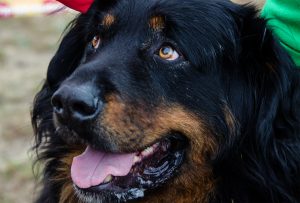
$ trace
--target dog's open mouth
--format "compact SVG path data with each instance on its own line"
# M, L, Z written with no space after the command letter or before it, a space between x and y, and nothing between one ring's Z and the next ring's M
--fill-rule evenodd
M118 154L106 153L95 150L88 146L81 156L74 157L71 169L71 174L76 190L79 191L80 195L109 195L124 201L138 198L144 196L144 190L155 188L162 184L175 175L183 161L187 142L183 136L176 134L165 138L141 151L127 154Z

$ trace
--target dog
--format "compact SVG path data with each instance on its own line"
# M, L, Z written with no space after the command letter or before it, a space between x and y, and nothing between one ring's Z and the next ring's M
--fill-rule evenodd
M254 7L238 5L226 0L117 0L96 0L86 14L79 15L71 24L48 68L47 77L33 104L32 119L38 156L37 161L44 164L41 192L36 199L36 203L55 202L144 202L217 203L300 202L300 74L292 60L266 25L266 20L259 18Z

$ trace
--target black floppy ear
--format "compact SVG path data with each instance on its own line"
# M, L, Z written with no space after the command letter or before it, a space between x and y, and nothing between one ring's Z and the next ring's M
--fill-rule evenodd
M275 137L283 137L283 138L299 136L300 121L299 114L299 93L300 89L299 84L300 78L299 71L285 49L281 46L279 40L273 35L272 30L268 29L266 20L259 17L255 9L248 6L233 6L231 11L236 23L236 61L231 61L229 68L224 71L225 78L227 78L229 100L232 104L235 115L239 118L241 125L249 127L246 132L253 134L252 138L269 140ZM258 141L257 143L263 143Z
M56 86L73 72L74 70L79 64L82 59L88 39L87 33L89 33L89 25L91 20L87 21L86 19L90 19L89 16L91 16L93 11L90 11L86 14L82 14L72 21L69 26L69 30L65 36L64 36L56 53L52 59L49 65L47 75L47 79L46 83L51 87L55 87Z
M258 99L266 96L273 97L275 94L280 93L282 97L290 88L292 75L295 70L295 65L286 51L280 44L277 38L273 35L272 30L268 29L266 19L260 18L258 13L254 7L235 5L229 8L236 24L235 43L236 45L235 52L231 54L237 57L229 59L229 64L234 64L229 66L235 68L229 70L230 74L229 78L235 77L239 82L244 84L244 91L253 91L251 97L254 97ZM253 109L250 110L252 113Z
M49 65L47 75L47 83L51 88L56 86L73 72L80 63L84 54L86 46L92 33L92 29L95 28L94 24L98 23L94 17L97 11L107 9L116 3L116 0L102 0L100 1L95 1L87 12L88 13L81 14L76 18L69 24L69 29L68 33L64 36L56 53L52 59Z
M235 55L238 56L232 67L235 67L234 73L229 73L238 80L244 84L244 91L249 91L249 93L245 93L245 97L251 97L252 100L257 100L262 99L262 101L255 101L255 103L266 102L266 98L274 98L278 97L278 100L285 98L287 93L291 87L291 83L295 70L295 65L286 51L280 44L276 37L273 35L272 31L268 29L266 20L259 17L258 13L254 8L247 6L236 6L233 15L237 25L236 42L237 46ZM266 106L271 107L267 103ZM252 113L255 109L251 109Z
M247 8L243 7L241 14L238 19L239 35L241 45L241 49L240 58L250 70L266 72L266 73L271 72L276 73L283 77L295 67L291 59L285 50L280 44L277 38L273 35L272 31L267 26L267 21L264 19L259 17L259 15L254 8Z
M257 17L257 13L252 8L246 7L241 7L239 12L234 13L238 29L237 35L238 53L238 58L235 65L228 78L231 79L228 92L229 92L234 112L238 117L242 127L241 131L240 150L243 155L245 164L244 173L248 174L248 179L249 185L256 185L250 188L258 193L265 190L267 192L261 196L268 196L268 199L273 199L283 201L294 202L299 193L300 183L299 179L300 171L300 163L299 159L300 151L300 84L299 86L300 76L299 71L285 50L280 44L272 32L267 27L267 22L263 19ZM263 189L259 191L254 187L258 186Z
M295 107L295 103L299 104L299 81L300 79L299 72L291 58L285 49L281 46L279 41L273 33L268 29L266 20L259 17L255 9L248 7L242 7L236 17L239 39L239 58L237 64L238 71L244 81L246 81L244 91L249 91L244 96L249 96L245 100L248 106L254 104L249 113L256 115L255 120L259 121L256 126L256 130L260 130L264 134L268 133L279 137L283 128L287 135L290 130L299 132L299 109ZM284 122L287 126L287 128L282 127Z
M73 72L73 71L78 65L83 54L84 48L84 44L82 43L82 39L79 38L75 28L72 28L64 37L56 53L52 59L48 67L47 76L47 82L50 86L54 86L64 79Z

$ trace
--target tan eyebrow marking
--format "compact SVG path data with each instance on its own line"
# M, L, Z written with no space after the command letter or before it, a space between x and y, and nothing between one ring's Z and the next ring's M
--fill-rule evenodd
M149 24L150 28L156 31L162 30L165 26L165 18L162 16L154 16L150 18Z
M102 25L106 27L110 27L115 22L116 18L114 15L110 14L106 14L103 19L102 21Z

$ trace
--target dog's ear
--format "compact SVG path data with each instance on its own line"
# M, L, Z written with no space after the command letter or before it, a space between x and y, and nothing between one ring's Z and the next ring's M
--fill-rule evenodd
M286 51L280 44L277 38L273 35L272 30L268 29L266 20L259 17L258 14L254 8L246 6L237 6L232 14L235 19L236 25L236 49L234 55L238 57L230 60L228 68L224 71L229 79L237 81L231 89L244 88L239 91L242 92L245 105L244 108L251 106L254 106L249 104L250 100L261 106L265 105L267 109L272 109L271 100L277 99L277 103L288 96L287 95L292 87L294 78L296 73L295 65ZM259 109L249 109L249 114L254 114L252 113ZM238 83L241 87L236 87ZM256 108L261 108L256 105ZM227 61L230 59L224 59ZM238 110L243 111L243 109Z
M269 191L270 199L284 199L293 202L294 198L298 191L294 188L300 188L299 181L295 184L295 179L299 177L300 165L299 161L300 145L300 113L299 109L300 105L300 87L299 82L300 78L299 71L285 50L276 38L268 28L266 20L259 18L254 9L246 7L241 7L239 12L233 13L237 23L238 32L237 30L238 58L232 68L226 69L229 87L228 89L231 105L240 122L242 127L241 134L240 148L245 166L244 170L249 176L249 183L256 185L260 185L265 191ZM286 188L292 188L287 192ZM254 185L253 190L256 190Z
M267 20L260 17L258 12L252 7L242 6L235 15L238 31L238 37L239 43L241 47L239 55L240 57L240 62L244 64L247 69L254 71L264 71L267 73L276 73L283 77L295 67L291 59L287 53L280 44L278 39L273 35L272 30L268 28L267 24Z
M69 30L65 36L64 36L56 53L52 59L49 65L47 75L47 79L46 83L51 87L55 87L56 86L73 72L75 68L79 65L84 53L86 44L87 42L87 38L86 33L89 33L86 29L86 24L85 20L89 14L82 14L77 18L72 21L69 26Z
M251 110L252 113L256 112L260 121L262 121L256 129L265 129L264 133L268 132L279 137L288 137L288 134L296 135L295 132L289 132L294 129L299 135L299 129L300 125L299 118L299 109L295 106L299 105L299 78L300 80L299 71L286 50L281 45L278 38L273 34L271 29L268 28L266 20L259 17L256 11L252 8L243 7L237 20L239 30L240 50L238 64L239 73L244 76L243 80L247 81L248 88L252 95L249 96L255 101L256 109ZM285 122L286 128L282 127ZM279 122L281 127L278 130ZM265 126L269 123L268 127Z

